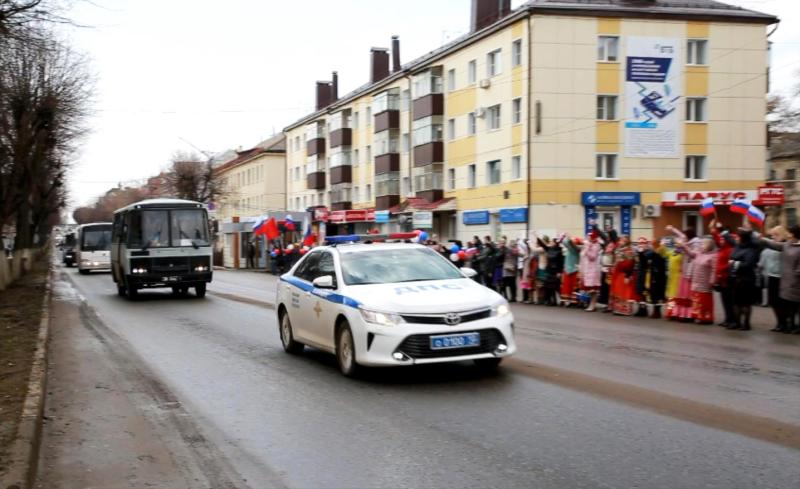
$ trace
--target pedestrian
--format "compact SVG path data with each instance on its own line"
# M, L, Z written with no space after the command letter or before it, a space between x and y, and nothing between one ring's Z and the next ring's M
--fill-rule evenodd
M734 308L734 323L727 327L731 330L751 330L750 324L752 308L757 299L758 290L756 286L756 276L759 257L759 251L751 230L747 228L739 228L737 233L739 237L738 243L731 254L730 261L730 282L733 290ZM773 249L783 249L779 245ZM778 242L773 244L780 245Z
M602 269L600 261L602 250L602 245L599 239L599 234L594 230L590 232L586 242L581 249L579 265L579 271L581 279L581 289L590 295L589 304L585 310L591 312L596 310L598 295L600 289L602 277Z
M797 321L797 315L800 310L800 225L790 226L786 242L781 242L765 239L760 240L769 248L781 252L781 272L779 296L783 301L784 312L786 320L785 327L781 332L796 334L800 334L800 325Z
M634 275L635 283L635 289L638 301L638 304L634 315L638 317L646 317L648 314L649 290L649 260L652 249L649 240L641 236L637 242L635 253Z
M495 252L496 252L495 247L490 237L486 236L484 239L482 250L478 253L478 259L483 285L493 289L494 260Z
M517 269L518 287L522 292L522 299L523 303L530 303L530 282L529 278L530 260L530 252L527 238L522 234L517 242L518 253L517 262Z
M645 255L646 265L645 267L647 275L646 282L647 300L647 304L651 309L649 317L655 319L661 318L661 309L666 297L667 279L667 270L668 264L662 250L663 247L662 240L654 240L652 245Z
M560 288L561 273L563 272L563 255L560 240L554 240L547 236L540 238L537 235L537 244L544 250L544 254L546 258L543 277L544 300L544 304L550 306L558 306L558 292Z
M726 327L735 323L733 292L730 282L729 274L730 266L730 257L736 244L735 240L727 228L723 228L721 224L713 218L710 226L711 234L715 240L717 248L717 262L715 270L715 290L719 292L724 314L724 319L717 325Z
M633 306L636 302L635 285L633 278L635 262L635 253L628 236L624 235L619 239L619 242L614 251L614 265L611 271L611 284L609 294L609 306L614 314L628 316L633 315Z
M562 271L562 275L560 289L560 296L562 305L569 307L577 304L577 298L575 294L578 283L578 275L581 249L583 245L583 241L578 237L571 238L566 235L562 241L564 249L564 267Z
M251 238L247 243L246 254L247 252L247 267L252 269L256 268L255 261L256 251L255 244Z
M667 231L672 233L683 246L681 246L683 255L676 294L668 304L667 315L668 319L675 319L684 322L689 322L693 321L692 314L691 286L692 266L692 257L683 251L690 249L696 253L700 253L700 241L696 236L694 229L688 228L682 232L669 224Z
M617 232L613 229L608 230L608 232L601 231L596 225L593 225L593 231L597 232L604 244L601 256L601 284L598 299L598 305L603 312L611 312L610 300L611 278L611 274L614 264L614 253L619 241Z
M780 297L781 267L781 251L767 247L761 251L758 266L758 272L757 276L762 278L766 286L767 292L767 303L773 310L776 320L776 326L770 331L777 332L784 332L792 327L787 326L787 319L785 316L786 307ZM786 241L786 233L783 227L777 226L769 231L768 235L775 243L782 243Z
M501 294L510 302L517 302L517 269L519 250L516 240L512 240L509 245L504 251L504 258L502 270L502 275Z
M697 324L714 324L713 282L715 277L715 269L717 264L716 249L713 237L709 236L702 239L699 254L690 244L678 243L692 259L691 291L692 295L692 317Z

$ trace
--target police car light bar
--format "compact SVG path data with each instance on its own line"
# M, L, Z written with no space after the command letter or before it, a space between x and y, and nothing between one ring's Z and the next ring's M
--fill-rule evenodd
M415 232L408 232L406 233L371 234L355 234L349 235L327 236L325 240L327 244L336 244L351 243L369 241L405 240L409 240L417 238L419 234Z

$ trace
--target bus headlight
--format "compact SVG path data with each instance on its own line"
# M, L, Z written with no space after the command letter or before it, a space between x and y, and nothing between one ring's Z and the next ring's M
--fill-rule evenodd
M200 265L201 266L197 266L194 268L195 272L202 272L209 271L209 267L208 266Z
M147 273L147 269L143 268L133 268L132 271L133 274L143 274Z

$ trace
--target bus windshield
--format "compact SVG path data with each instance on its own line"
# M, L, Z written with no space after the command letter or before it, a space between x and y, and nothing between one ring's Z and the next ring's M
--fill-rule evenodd
M144 210L138 215L133 216L129 232L129 242L131 246L140 245L145 248L180 247L192 247L209 246L206 212L201 209L175 209L173 210Z
M106 251L110 250L111 238L111 225L104 225L102 226L95 226L84 228L81 233L81 239L80 248L84 251Z

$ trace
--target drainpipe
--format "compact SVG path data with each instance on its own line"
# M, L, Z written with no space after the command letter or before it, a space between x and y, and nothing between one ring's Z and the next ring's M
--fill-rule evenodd
M530 239L531 224L532 215L531 208L532 198L531 194L532 190L531 181L531 156L532 148L531 129L532 112L531 114L532 100L531 88L532 82L532 75L531 70L532 66L531 27L531 18L530 15L526 18L527 44L527 50L528 54L526 72L527 70L526 95L527 104L526 122L525 126L527 134L525 139L526 143L526 165L527 169L526 173L527 217L525 229L525 235Z

